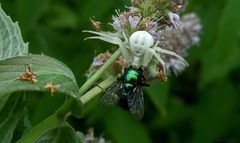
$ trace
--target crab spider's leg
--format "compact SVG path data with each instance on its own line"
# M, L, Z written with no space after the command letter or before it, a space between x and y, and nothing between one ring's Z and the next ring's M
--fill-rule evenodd
M100 40L116 45L120 45L121 44L118 40L114 39L109 39L104 37L98 36L91 36L93 37L89 37L83 40L96 39Z
M163 68L163 72L165 76L166 74L166 67L165 63L162 59L155 51L156 50L150 49L149 49L152 54L161 64Z
M143 66L146 67L149 63L151 60L153 56L152 52L148 50L147 50L144 55L143 58Z
M125 45L124 44L120 44L119 47L121 51L123 58L128 62L126 63L130 63L131 62L131 58L130 53L128 49L124 47Z
M98 36L92 36L94 37L89 37L86 39L97 39L111 43L119 46L120 49L125 60L129 63L131 62L131 58L128 50L127 47L126 49L124 43L115 41L113 40L108 39L104 37Z
M89 37L84 40L94 39L98 39L112 44L119 45L120 43L118 40L114 39L109 39L105 37L97 36L91 36L93 37Z
M85 32L93 34L100 36L110 38L108 39L115 38L119 38L120 40L119 35L118 37L116 33L106 32L103 31L99 32L87 30L83 30L83 32Z
M104 32L100 32L92 31L85 30L82 32L86 32L98 35L100 37L104 37L112 40L116 40L116 38L118 39L117 40L121 41L121 39L117 37L116 37L115 37L112 35L108 33ZM86 39L88 39L87 37Z
M101 40L114 44L119 45L123 43L123 42L120 38L116 37L114 37L114 35L104 32L105 33L92 31L85 31L87 30L83 31L83 32L87 32L98 35L99 36L94 36L86 38L85 40L92 39L97 39ZM124 36L125 40L128 40L125 34ZM126 48L128 48L127 45Z
M100 32L111 36L117 37L121 36L117 34L119 33L114 33L102 31Z
M158 44L161 42L157 41L152 48L153 49L155 49L158 45Z
M156 46L155 51L162 53L168 54L176 57L183 61L187 66L189 65L187 61L180 56L174 52L160 48L161 47L157 47Z
M84 31L82 32L87 32L98 35L100 36L94 36L86 38L86 40L89 39L97 39L107 42L114 44L119 45L119 47L125 60L129 63L131 60L131 58L128 50L124 43L122 42L120 38L116 37L114 37L106 33L102 33L93 31Z
M146 67L149 63L151 60L153 56L152 51L151 53L151 49L150 51L148 50L147 50L143 57L143 66ZM159 43L159 41L157 41L154 45L152 49L156 49L154 48L157 47Z
M125 41L123 42L125 43L129 43L129 41L124 31L122 29L122 34ZM128 46L127 48L129 48Z
M110 39L106 42L110 42L108 41L111 40L117 42L122 42L120 38L112 36L106 33L97 32L93 31L84 31L82 32L86 32L98 35L99 36L92 36L96 38L90 38L92 37L86 38L86 40L89 39L100 39L97 37L102 37L108 39ZM112 43L111 41L110 43Z
M88 30L83 30L83 32L90 33L102 36L105 35L111 36L112 35L105 32L99 32Z

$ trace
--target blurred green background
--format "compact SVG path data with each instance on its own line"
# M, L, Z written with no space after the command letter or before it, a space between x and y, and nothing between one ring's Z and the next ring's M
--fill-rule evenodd
M144 89L145 97L145 116L141 122L135 121L128 112L122 110L117 107L106 109L99 109L97 103L99 99L95 99L86 105L85 116L81 119L77 119L72 117L68 120L76 130L84 132L90 127L94 127L96 136L102 136L108 140L120 143L160 142L165 143L236 143L240 142L240 29L240 0L223 0L211 1L207 0L195 1L191 0L184 13L192 11L196 12L201 19L203 27L200 44L189 49L189 55L186 60L191 64L184 72L177 77L173 76L169 77L168 82L164 83L157 81L152 83L150 87ZM80 87L86 79L84 75L91 63L93 58L96 54L112 48L113 46L100 41L82 41L89 35L81 31L92 28L89 18L95 16L96 19L102 22L102 29L107 30L111 30L108 24L111 20L113 14L115 14L114 9L119 9L123 10L125 5L130 5L129 0L17 0L0 0L3 8L7 14L11 16L14 21L18 21L21 29L24 40L29 43L29 48L31 53L38 54L44 53L63 62L72 69L78 81ZM59 95L51 96L41 93L35 93L36 96L28 96L28 110L30 120L33 126L52 113L63 103L64 97Z

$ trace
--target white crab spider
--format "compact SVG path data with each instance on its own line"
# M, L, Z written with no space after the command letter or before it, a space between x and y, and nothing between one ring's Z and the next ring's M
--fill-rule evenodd
M163 68L163 73L166 74L166 65L164 61L161 57L160 55L161 53L171 55L177 57L187 65L189 64L180 56L175 53L175 52L163 49L159 47L158 48L159 42L158 40L154 45L154 40L152 36L148 32L144 31L137 31L130 35L129 41L124 32L122 32L123 37L124 39L124 43L118 36L111 33L102 32L86 31L85 32L93 33L99 36L95 36L87 38L88 39L98 39L114 44L118 45L120 49L125 60L130 64L135 67L144 66L142 67L147 67L149 63L152 59L153 57L157 58L155 59L160 62Z
M148 32L144 31L137 31L132 34L129 39L130 49L133 55L132 63L130 63L134 66L138 67L143 64L143 66L147 66L149 62L144 60L143 59L143 63L141 65L142 57L145 57L145 53L149 52L148 51L154 43L154 39L153 38ZM151 58L147 58L146 60L150 59ZM151 56L150 54L149 56Z

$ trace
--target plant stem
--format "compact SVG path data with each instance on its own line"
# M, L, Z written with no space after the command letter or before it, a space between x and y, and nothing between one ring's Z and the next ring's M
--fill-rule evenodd
M36 142L39 138L45 134L50 130L55 128L56 127L62 122L63 122L63 120L57 117L56 113L53 114L41 122L36 126L28 133L22 138L16 142L19 143L31 143Z
M17 142L18 143L27 143L34 142L36 141L50 130L53 129L66 120L67 117L71 115L70 110L71 107L75 100L76 99L70 98L68 98L62 106L53 114L41 122L37 125L30 131ZM90 90L85 94L84 94L91 86L95 84L95 83L101 76L114 62L121 55L121 51L118 49L104 65L88 80L82 86L79 90L80 95L84 95L79 99L84 103L82 104L85 104L93 98L112 84L115 80L116 79L112 76L109 77L98 85L102 88L100 88L96 86Z
M75 101L77 99L75 99L71 97L67 99L62 106L58 109L56 113L58 114L56 115L60 118L64 118L62 119L66 118L67 114L70 113L70 111L69 113L71 106L72 108L72 105Z
M99 88L98 86L96 86L82 96L80 99L81 100L83 104L85 104L92 99L97 95L102 92L106 89L115 81L116 81L116 78L112 76L109 77L105 80L99 84Z
M79 90L80 95L83 95L90 87L96 83L96 82L101 76L116 60L121 54L121 53L120 49L118 49L105 64L89 79L83 84Z

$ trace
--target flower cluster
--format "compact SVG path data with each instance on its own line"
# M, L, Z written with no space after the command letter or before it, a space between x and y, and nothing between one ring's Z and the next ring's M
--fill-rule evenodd
M112 25L115 30L120 31L124 29L124 28L129 29L127 28L135 29L139 23L141 19L141 15L137 14L138 13L129 12L125 12L121 13L117 11L116 10L117 16L113 16L113 21Z
M161 32L161 37L162 35L163 39L161 42L163 43L163 48L168 49L175 52L179 55L183 57L186 57L187 55L187 49L191 47L191 45L198 44L200 40L199 35L199 34L201 30L201 25L199 20L196 14L194 13L191 13L184 15L182 19L182 26L183 26L182 30L176 30L172 28L167 28ZM170 68L173 72L173 73L177 75L179 72L183 71L185 67L184 63L173 57L163 55L163 59L166 61L167 65L167 70L170 71Z
M94 58L92 63L88 71L85 75L88 77L86 78L90 78L103 64L110 58L112 54L107 51L105 53L101 53ZM104 74L107 76L109 76L109 74L117 75L118 73L122 72L122 68L127 66L127 65L124 59L122 58L124 57L119 57L113 64L111 70L108 71Z
M123 12L117 11L115 16L112 17L113 21L111 24L115 32L108 34L111 36L115 36L123 41L126 47L130 45L126 42L133 33L137 31L144 31L148 32L152 36L154 40L154 44L159 44L156 46L164 50L171 51L182 57L187 56L187 49L193 45L199 43L199 34L201 30L201 26L200 21L196 15L197 14L192 13L181 16L179 14L184 8L187 4L187 0L131 0L132 6L127 8L129 9ZM152 59L147 66L143 67L145 77L149 80L156 79L162 80L166 80L166 75L172 73L177 74L185 69L186 65L182 59L177 57L170 54L159 54L159 57L163 60L165 64L159 63L160 60ZM101 54L95 58L91 67L88 73L93 73L105 62L107 58L101 58ZM125 61L128 59L120 59L121 63L122 69L130 65ZM108 42L112 40L104 40L104 38L98 38ZM108 57L112 56L108 52ZM165 65L166 69L163 68Z
M98 55L94 58L92 63L87 73L86 74L87 78L91 77L107 60L111 57L111 55L108 51L104 53L102 53Z

